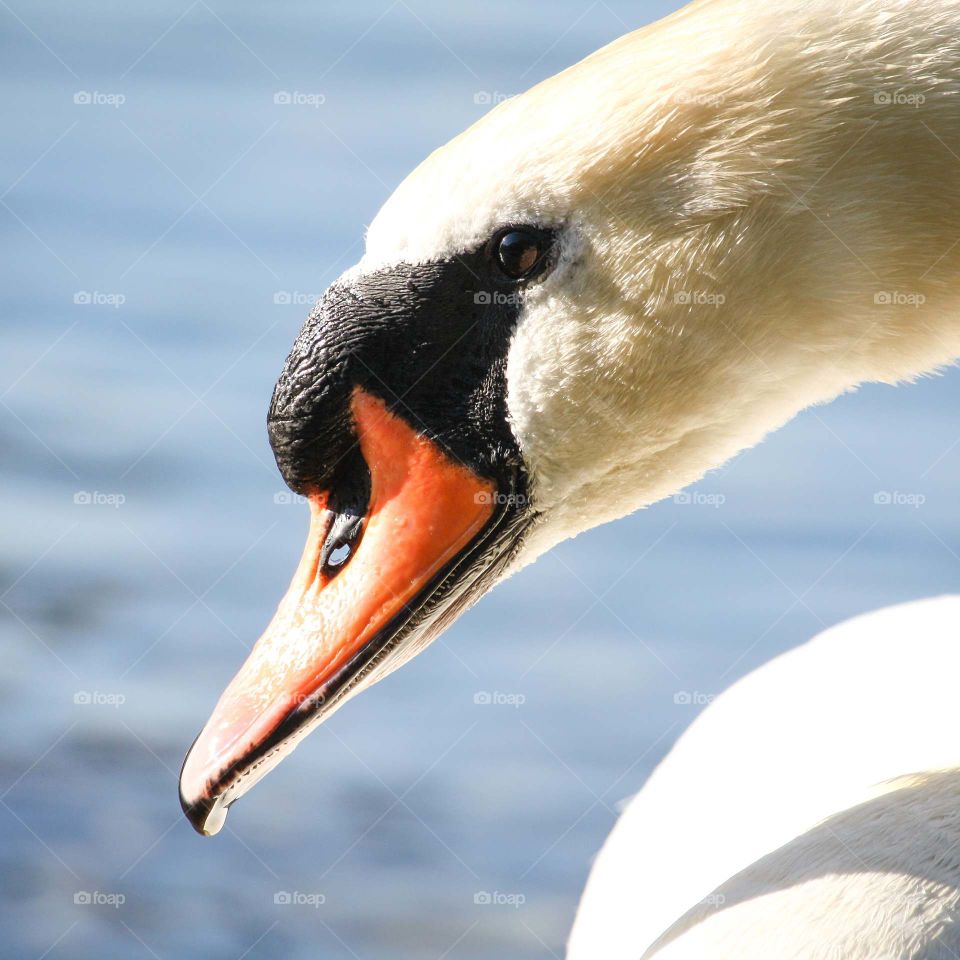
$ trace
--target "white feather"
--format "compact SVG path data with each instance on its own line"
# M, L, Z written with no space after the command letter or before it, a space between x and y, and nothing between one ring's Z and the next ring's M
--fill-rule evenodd
M960 953L960 927L954 926L960 894L960 743L956 733L957 678L960 674L960 597L943 597L872 612L833 628L750 674L713 702L682 737L620 819L596 861L570 939L568 960L636 960L662 935L662 947L649 953L658 960L772 957L809 960L932 957L941 943ZM929 952L914 952L921 942Z

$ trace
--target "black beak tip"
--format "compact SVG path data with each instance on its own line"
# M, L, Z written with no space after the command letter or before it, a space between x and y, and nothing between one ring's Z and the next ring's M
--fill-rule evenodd
M183 791L183 771L195 743L196 738L190 749L186 752L180 776L178 793L181 808L184 814L197 833L203 836L211 836L218 832L223 823L225 816L225 808L218 798L205 797L198 799L192 799L186 796Z
M181 807L186 817L197 833L203 836L211 836L212 832L208 829L208 824L215 801L205 799L200 801L190 802L181 791L180 796Z

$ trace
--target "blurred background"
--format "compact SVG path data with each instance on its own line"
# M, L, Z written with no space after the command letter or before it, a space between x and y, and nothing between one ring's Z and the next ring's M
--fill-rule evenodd
M184 752L281 597L303 545L308 509L284 490L267 444L263 419L273 384L300 324L326 285L361 255L364 228L397 183L419 160L499 102L680 4L618 0L452 5L435 0L362 0L346 5L150 0L138 4L0 0L5 148L0 159L4 333L0 367L3 533L0 557L0 625L3 653L0 765L0 923L9 960L143 958L526 958L560 956L591 861L622 806L705 703L744 673L833 623L869 608L955 589L960 568L956 493L960 479L960 374L901 388L871 387L803 415L775 436L675 499L565 544L489 596L419 659L341 711L236 808L216 840L197 838L178 809L176 779Z

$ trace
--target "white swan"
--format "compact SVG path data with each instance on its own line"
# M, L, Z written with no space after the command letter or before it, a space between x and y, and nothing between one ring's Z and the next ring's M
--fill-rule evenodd
M810 0L804 3L701 0L654 27L631 34L499 108L429 158L397 189L369 229L365 257L327 290L294 346L270 404L269 429L279 468L290 485L311 498L311 534L289 593L187 756L181 779L181 803L198 830L215 834L229 807L335 708L425 647L467 604L560 540L671 494L804 409L871 379L898 383L960 357L960 0ZM948 947L959 872L952 851L955 764L944 713L926 714L920 689L948 691L957 621L956 600L877 614L778 662L722 699L698 722L626 815L597 864L571 944L571 957L804 957L932 957ZM882 717L890 696L875 692L857 713L829 693L829 676L861 677L873 662L910 706L895 723ZM796 723L784 704L800 695L818 697L813 722ZM763 728L792 745L771 757L761 749ZM671 861L687 843L696 864ZM714 796L724 819L709 825ZM831 837L847 837L840 856Z

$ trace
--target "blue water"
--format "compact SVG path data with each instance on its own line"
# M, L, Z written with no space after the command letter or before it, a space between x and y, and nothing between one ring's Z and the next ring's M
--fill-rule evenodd
M489 109L484 101L516 92L674 6L670 3L358 2L329 13L309 3L17 3L0 7L4 152L0 160L4 341L0 364L3 528L0 580L3 655L0 769L0 921L6 958L419 958L547 957L560 953L587 870L623 799L634 792L710 694L829 623L882 604L956 589L960 574L958 373L897 390L873 386L808 414L697 486L693 503L668 502L564 545L488 597L421 658L342 710L232 812L227 829L213 841L197 838L179 812L175 780L184 751L280 597L296 562L306 527L305 507L287 503L265 437L264 416L272 385L312 297L360 254L363 228L401 177L423 156ZM475 704L478 693L510 693L520 705ZM306 94L324 103L274 104L275 93ZM875 503L883 491L924 502ZM510 903L476 903L496 891Z

